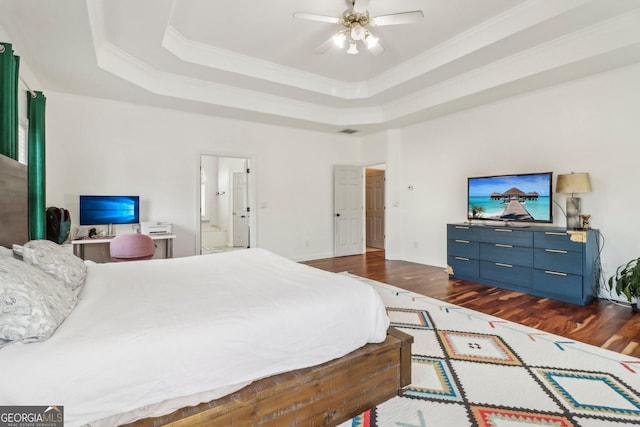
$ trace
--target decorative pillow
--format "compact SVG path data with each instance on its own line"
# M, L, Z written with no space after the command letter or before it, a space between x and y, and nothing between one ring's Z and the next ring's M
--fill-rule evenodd
M69 288L79 293L87 275L87 268L83 261L61 246L49 240L33 240L26 243L23 247L22 255L24 262L32 265L64 283Z
M22 259L22 256L23 246L17 244L13 244L12 246L13 254L14 258L21 259Z
M0 257L13 257L13 250L5 247L4 246L0 246Z
M78 300L73 291L67 288L60 282L38 269L19 260L9 257L0 257L0 347L18 341L24 342L43 341L50 337L75 306Z

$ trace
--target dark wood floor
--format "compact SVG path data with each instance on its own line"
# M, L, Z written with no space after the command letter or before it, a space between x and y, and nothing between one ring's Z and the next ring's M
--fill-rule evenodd
M598 300L584 307L468 282L449 279L445 271L441 268L403 261L384 260L384 251L373 251L360 255L309 261L304 263L327 271L338 272L346 271L359 276L386 283L441 300L572 339L640 358L640 313L634 313L630 308L603 300Z

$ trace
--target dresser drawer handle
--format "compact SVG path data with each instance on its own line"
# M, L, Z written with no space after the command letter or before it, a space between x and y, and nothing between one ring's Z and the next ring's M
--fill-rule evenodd
M549 249L545 249L546 252L554 253L567 254L568 252L569 251L563 250Z
M496 247L507 248L513 248L513 246L512 245L502 244L495 244Z
M513 265L502 263L495 263L496 266L512 268L513 266Z
M545 232L546 235L563 236L567 236L567 233L561 232Z
M547 274L555 275L560 276L567 276L567 273L557 272L553 271L549 271L545 270L544 272Z
M469 258L461 257L456 256L455 259L458 260L465 261L469 261Z
M456 244L457 243L469 244L471 242L467 240L455 240Z
M463 229L467 230L470 228L467 226L455 226L456 229Z
M513 231L514 230L508 229L494 229L494 231L499 232L509 232L509 233Z

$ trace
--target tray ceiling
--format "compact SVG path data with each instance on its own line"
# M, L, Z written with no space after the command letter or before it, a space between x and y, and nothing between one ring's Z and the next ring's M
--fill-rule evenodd
M314 49L341 28L338 24L297 20L292 13L299 11L338 17L349 7L345 0L314 1L286 0L270 1L154 0L3 0L0 4L0 25L30 69L43 89L109 98L206 114L335 132L347 128L365 132L401 126L640 61L640 0L482 0L370 0L369 13L374 16L421 9L425 18L416 23L375 28L375 32L384 46L384 52L376 57L363 48L358 55L348 55L337 47L318 55Z

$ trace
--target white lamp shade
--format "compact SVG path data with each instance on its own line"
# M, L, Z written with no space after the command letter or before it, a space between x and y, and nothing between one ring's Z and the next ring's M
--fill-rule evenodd
M346 53L351 54L358 54L359 52L357 48L357 45L355 41L352 41Z
M378 38L369 33L366 37L365 40L366 44L368 49L374 49L378 44Z
M558 175L556 185L556 193L584 193L592 191L588 173L573 173L567 174Z
M351 38L355 40L363 40L365 36L365 30L362 26L358 25L355 25L351 30Z
M346 36L344 32L340 32L336 34L332 38L334 43L337 47L342 48L344 47L344 43L346 39Z

